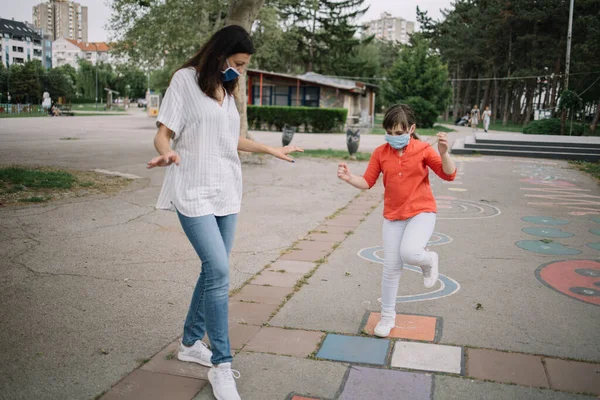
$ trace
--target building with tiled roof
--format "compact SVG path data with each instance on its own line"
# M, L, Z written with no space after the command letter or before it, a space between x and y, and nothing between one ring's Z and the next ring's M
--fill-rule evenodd
M53 60L53 66L57 67L68 64L78 69L78 59L85 59L95 65L99 62L110 62L109 53L110 48L106 42L86 42L70 39L60 38L53 42L52 48Z

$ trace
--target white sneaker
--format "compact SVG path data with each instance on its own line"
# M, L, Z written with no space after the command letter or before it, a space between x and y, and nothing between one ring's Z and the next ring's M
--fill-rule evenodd
M212 365L211 361L212 353L206 344L200 340L197 340L192 347L188 347L180 343L180 348L178 354L178 359L182 361L190 362L194 362L204 366L211 367Z
M217 400L241 400L237 390L235 379L237 379L241 376L239 372L231 369L231 363L222 363L215 367L211 368L208 373L208 379L212 386L213 394Z
M396 314L385 314L383 312L381 318L374 330L374 334L379 337L388 337L391 331L395 326L395 320Z
M439 278L439 257L437 253L431 251L432 255L432 262L431 266L427 267L421 267L423 272L423 276L424 286L427 288L431 288L435 286Z

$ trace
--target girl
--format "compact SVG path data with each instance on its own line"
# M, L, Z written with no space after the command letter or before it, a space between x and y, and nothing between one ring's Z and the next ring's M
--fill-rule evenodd
M386 131L385 139L387 143L378 147L373 153L366 171L363 177L352 175L346 163L340 163L338 169L338 177L357 188L365 190L374 186L382 171L385 190L384 199L383 244L384 250L384 264L382 280L382 303L381 318L374 331L378 337L387 337L395 324L396 313L395 309L398 287L404 263L421 267L425 287L432 288L438 280L438 254L424 249L433 233L436 219L436 205L430 185L428 167L444 180L454 180L457 168L448 153L447 133L437 133L439 154L427 143L420 141L415 133L416 127L414 113L407 105L400 104L392 107L386 112L382 126Z
M234 378L240 374L231 368L232 357L228 332L229 267L228 258L232 247L237 219L242 199L242 172L238 151L267 153L283 160L294 162L287 154L301 149L291 146L273 149L240 136L240 119L233 95L238 85L237 79L245 70L255 50L248 33L240 26L228 26L215 34L199 51L174 74L161 106L157 121L158 131L153 142L160 155L148 162L148 168L168 166L157 205L158 209L170 209L176 211L183 229L202 262L202 269L194 291L184 327L178 359L212 367L207 374L217 400L240 400ZM201 341L206 332L210 340L212 351ZM173 149L169 144L173 138Z

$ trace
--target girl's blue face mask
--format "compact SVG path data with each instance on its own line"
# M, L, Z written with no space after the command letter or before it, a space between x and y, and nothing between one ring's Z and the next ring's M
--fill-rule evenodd
M409 142L410 138L410 134L408 133L400 135L391 135L387 133L385 135L385 139L394 149L398 150L403 148L406 147Z
M412 128L415 126L413 125L408 133L406 133L399 135L391 135L387 133L385 135L385 139L394 149L399 150L407 146L410 140L411 136L414 131Z
M222 81L224 82L228 82L236 79L241 75L238 70L230 66L228 60L226 60L228 68L224 71L222 71Z

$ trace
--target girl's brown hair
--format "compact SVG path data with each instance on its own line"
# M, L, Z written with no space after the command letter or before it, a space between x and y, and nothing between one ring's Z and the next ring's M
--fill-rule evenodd
M404 104L398 104L390 107L386 112L383 121L383 127L386 131L390 131L397 127L401 127L402 131L408 131L412 125L416 124L416 120L415 115L413 111L408 105ZM420 138L415 132L410 136L420 141Z
M251 39L247 31L241 27L236 25L232 25L224 28L215 33L203 47L179 69L190 68L195 68L197 80L200 89L208 96L216 100L216 95L218 88L222 85L227 91L229 95L237 93L238 79L226 82L222 82L222 73L223 65L230 56L241 53L248 54L254 54L255 50Z

